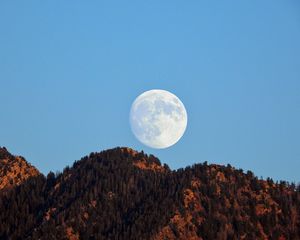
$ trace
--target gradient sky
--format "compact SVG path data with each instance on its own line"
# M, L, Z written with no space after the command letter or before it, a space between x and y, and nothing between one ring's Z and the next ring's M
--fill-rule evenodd
M60 170L89 153L119 146L127 146L156 155L173 169L205 161L211 163L226 164L252 171L258 176L271 177L276 180L300 181L300 28L300 4L299 0L202 1L19 1L0 1L0 146L6 146L12 154L22 155L43 172ZM175 93L185 104L189 117L187 132L178 144L165 150L156 150L145 147L136 140L130 129L129 114L131 104L140 93L154 88L164 89Z

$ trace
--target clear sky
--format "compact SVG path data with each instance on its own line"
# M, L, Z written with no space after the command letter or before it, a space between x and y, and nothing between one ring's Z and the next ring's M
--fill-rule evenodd
M60 170L89 153L119 146L127 146L156 155L173 169L205 161L211 163L226 164L252 171L258 176L271 177L276 180L300 181L300 28L300 4L299 0L202 1L12 1L0 1L0 146L5 146L14 154L22 155L43 172ZM189 118L186 134L175 146L164 150L156 150L145 147L137 141L131 131L128 118L131 104L140 93L154 88L164 89L175 93L186 106Z

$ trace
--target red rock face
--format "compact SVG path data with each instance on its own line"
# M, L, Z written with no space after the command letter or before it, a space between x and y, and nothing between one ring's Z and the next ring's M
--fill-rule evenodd
M182 212L176 210L175 214L170 220L169 224L161 229L161 231L155 236L154 236L153 240L175 239L182 240L188 239L193 240L200 240L204 239L197 235L197 226L195 225L195 221L199 225L205 220L197 214L205 210L201 207L199 195L188 188L184 190L183 209L185 210ZM197 216L194 219L195 212ZM190 210L191 207L194 210Z
M29 164L23 157L11 155L5 148L0 148L0 190L7 189L19 185L25 181L30 177L36 176L40 174L40 172L34 167Z

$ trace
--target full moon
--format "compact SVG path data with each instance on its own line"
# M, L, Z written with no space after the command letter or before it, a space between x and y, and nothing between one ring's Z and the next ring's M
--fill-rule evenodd
M178 142L185 132L187 125L187 113L183 104L177 96L165 90L151 90L143 93L135 99L132 105L130 113L130 123L132 131L138 140L147 146L153 148L161 149L169 147Z

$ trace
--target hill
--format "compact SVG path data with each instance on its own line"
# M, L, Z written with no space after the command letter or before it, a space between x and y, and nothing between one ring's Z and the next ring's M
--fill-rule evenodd
M300 190L293 184L289 184L285 182L275 183L270 179L260 180L250 171L245 173L230 166L199 164L173 171L166 165L162 165L156 157L135 151L129 148L116 148L98 153L93 153L74 163L72 167L66 167L62 173L56 175L51 172L46 176L39 174L33 174L23 179L12 187L4 187L0 192L0 239L151 239L156 240L171 239L300 239ZM0 159L7 159L9 153L4 151L0 154ZM6 177L2 173L0 181Z
M0 190L5 189L11 188L21 184L25 181L30 177L39 175L40 174L38 170L34 167L29 164L23 157L18 156L14 156L9 153L6 148L1 148L0 146Z

